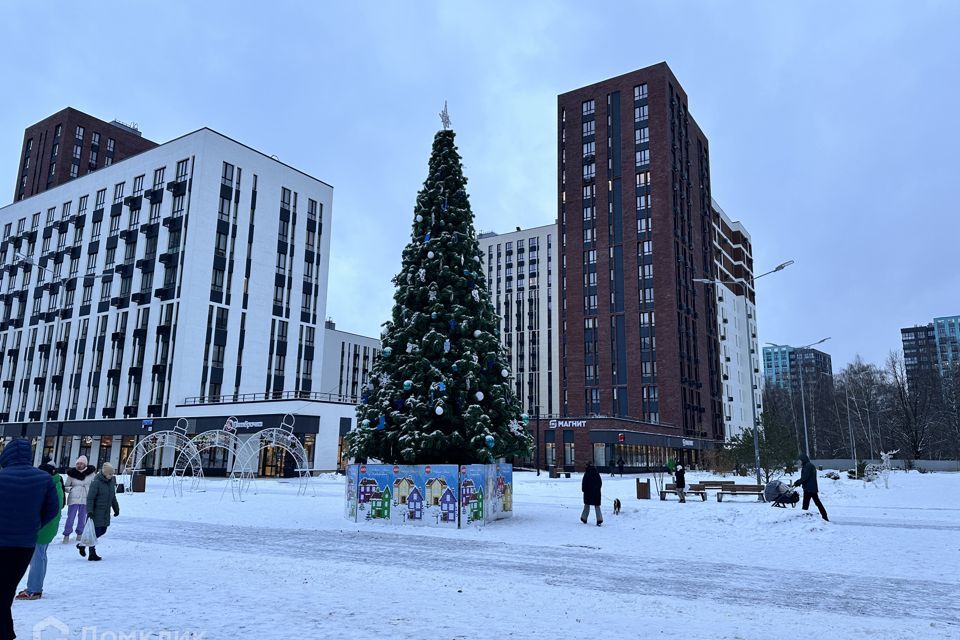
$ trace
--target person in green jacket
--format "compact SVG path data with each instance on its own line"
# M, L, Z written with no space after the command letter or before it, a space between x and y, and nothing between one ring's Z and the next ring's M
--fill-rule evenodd
M95 534L98 539L106 533L111 521L111 508L114 517L119 517L119 506L116 496L116 482L114 468L110 463L104 463L91 484L87 496L87 512L95 527ZM98 561L102 559L97 553L95 546L90 546L88 561ZM78 543L77 547L81 556L86 556L86 547Z
M31 560L26 588L16 595L16 600L34 600L42 598L43 585L47 568L47 548L56 536L58 530L65 499L63 483L61 478L47 458L39 468L51 474L57 494L59 508L54 518L39 530L35 549Z

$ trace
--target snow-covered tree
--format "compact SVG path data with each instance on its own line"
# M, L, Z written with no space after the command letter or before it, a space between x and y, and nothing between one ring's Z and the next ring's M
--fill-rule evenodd
M357 411L359 427L348 435L351 456L363 459L372 458L391 463L484 463L503 457L527 455L532 441L523 424L527 421L511 388L508 361L499 340L498 317L490 301L460 159L454 140L454 132L445 128L435 134L427 179L417 197L410 241L403 251L401 272L392 280L396 287L392 319L384 324L381 353Z

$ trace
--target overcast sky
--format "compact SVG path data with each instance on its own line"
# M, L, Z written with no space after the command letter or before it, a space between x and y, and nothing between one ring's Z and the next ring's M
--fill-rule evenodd
M878 363L899 343L899 328L960 312L958 186L960 178L959 2L761 2L392 2L167 2L150 3L5 2L0 9L0 69L4 96L0 119L0 197L11 200L24 127L68 105L102 118L137 122L146 137L161 142L206 125L335 185L328 313L342 329L376 336L392 305L390 278L397 272L443 100L448 99L479 229L500 231L552 223L556 217L556 94L665 59L687 91L691 111L710 140L713 195L732 218L741 220L753 236L757 270L794 258L796 266L758 282L760 340L800 344L828 336L835 369L857 354Z

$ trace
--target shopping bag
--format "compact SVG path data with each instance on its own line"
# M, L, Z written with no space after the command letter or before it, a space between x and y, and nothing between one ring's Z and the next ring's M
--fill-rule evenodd
M81 546L94 547L97 545L97 539L93 519L88 517L84 527L83 533L81 535L79 543Z

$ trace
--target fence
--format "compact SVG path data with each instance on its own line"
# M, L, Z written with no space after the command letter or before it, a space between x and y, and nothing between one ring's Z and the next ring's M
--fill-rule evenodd
M906 468L919 469L926 471L949 472L960 472L960 460L916 460L910 461L902 459L892 459L890 463L892 468L901 470ZM838 469L843 470L856 468L856 463L851 459L816 459L811 461L817 466L826 469ZM880 459L867 459L867 463L882 464Z

